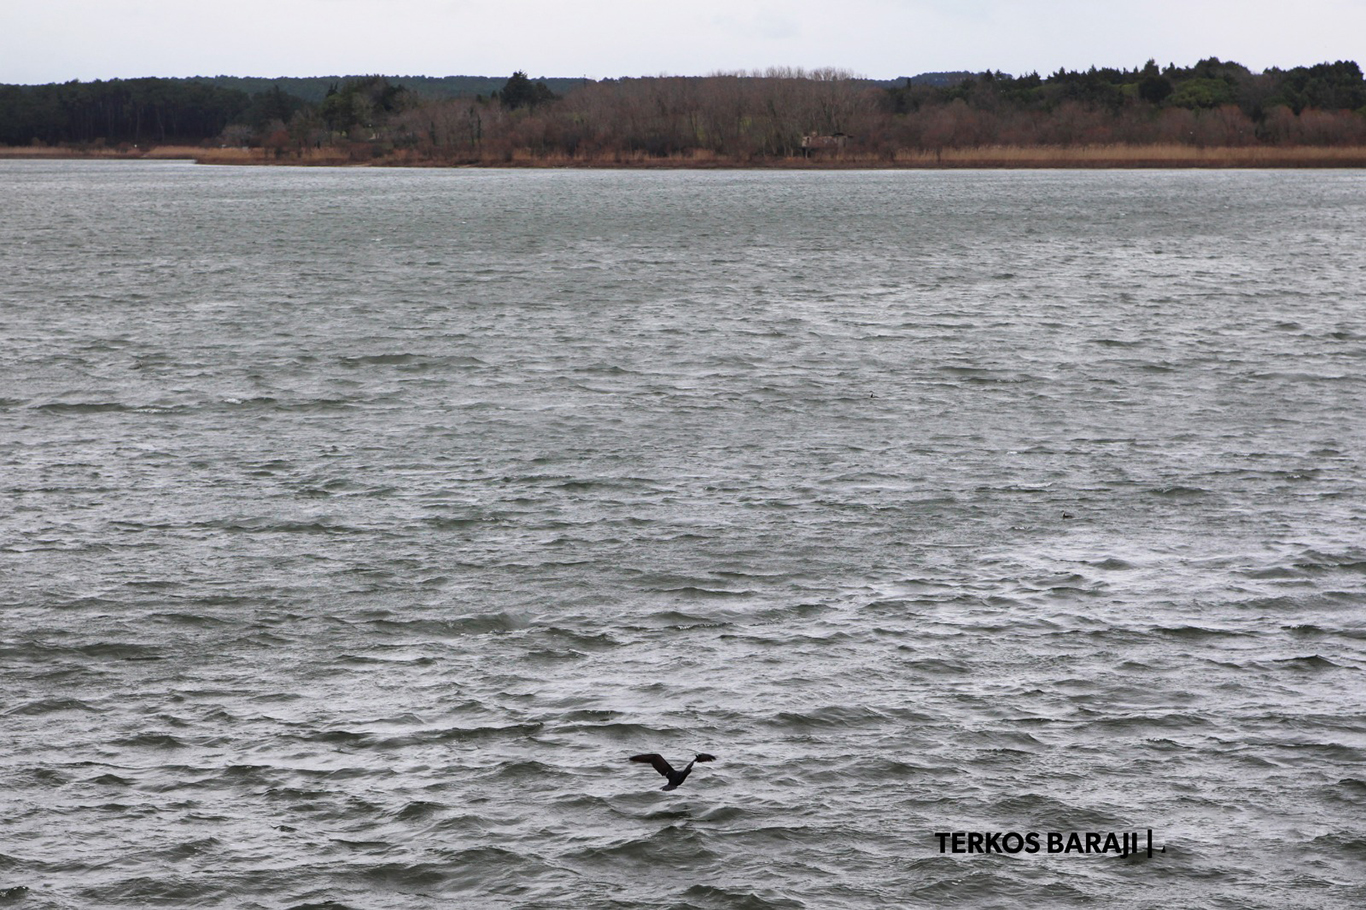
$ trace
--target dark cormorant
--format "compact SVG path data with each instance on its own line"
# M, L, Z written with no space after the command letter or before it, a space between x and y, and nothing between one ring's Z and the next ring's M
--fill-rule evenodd
M680 786L688 776L696 762L710 762L716 760L714 756L706 753L698 753L693 760L680 770L676 770L660 755L656 753L632 755L629 760L635 762L649 763L656 771L667 778L668 783L660 789L667 791L673 790Z

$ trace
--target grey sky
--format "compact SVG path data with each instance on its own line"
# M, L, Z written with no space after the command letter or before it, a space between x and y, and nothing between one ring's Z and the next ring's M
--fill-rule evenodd
M521 68L536 76L694 75L777 66L843 68L868 77L889 78L927 71L994 68L1017 74L1102 66L1138 66L1148 59L1187 65L1210 55L1238 61L1256 70L1343 59L1366 63L1366 0L1138 0L1121 4L1102 0L759 0L689 0L679 3L619 0L573 3L545 0L403 0L0 0L0 83L32 83L118 77L216 75L292 76L379 73L403 75L504 75Z

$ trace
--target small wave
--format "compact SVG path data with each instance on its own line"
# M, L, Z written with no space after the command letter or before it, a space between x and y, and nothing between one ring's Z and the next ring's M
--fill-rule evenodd
M418 667L429 666L437 662L435 658L429 656L409 657L390 657L350 654L341 654L336 659L336 663L351 666L395 666Z
M707 628L722 628L730 626L731 622L717 621L715 615L700 615L673 609L665 609L649 614L647 618L651 624L650 628L656 628L660 627L677 630ZM627 626L628 629L640 629L642 626Z
M1231 755L1242 763L1253 767L1271 769L1284 767L1283 763L1272 760L1263 755L1251 754L1239 750Z
M1182 485L1177 485L1153 488L1146 492L1165 498L1194 498L1209 495L1209 491L1201 488Z
M770 624L775 623L785 625L792 624L794 620L803 620L812 619L831 612L835 609L828 604L814 602L804 602L789 606L784 605L767 609L751 615L755 624Z
M408 634L417 633L443 638L477 634L514 632L527 628L531 623L526 617L506 612L475 614L447 620L402 620L380 619L372 622L375 629L401 631Z
M351 357L342 357L337 360L340 365L347 368L352 368L370 365L407 365L423 362L427 359L420 355L409 353L382 353L384 354L363 355Z
M209 851L220 844L216 838L211 836L174 845L163 852L164 857L171 860L181 860L200 855Z
M882 598L865 603L863 610L874 611L900 612L909 611L914 612L915 604L912 600L901 598Z
M1310 843L1317 852L1327 855L1343 855L1359 861L1366 861L1366 837L1354 836L1339 834L1327 834L1314 838Z
M188 876L137 876L119 882L85 889L83 895L100 905L123 903L142 906L158 903L183 906L194 906L209 896L208 884L198 877Z
M565 773L558 768L533 759L516 760L506 761L497 765L494 772L495 776L501 780L516 781L540 781L552 775L561 775Z
M275 409L284 412L330 412L342 410L354 410L362 404L360 400L343 398L319 398L317 399L302 399L284 402L276 401L274 405Z
M547 636L572 646L589 650L606 650L620 646L620 642L610 632L587 633L556 627L550 627L543 630L538 634Z
M557 733L592 733L594 736L623 743L648 742L668 734L666 730L642 724L621 722L587 721L559 723L552 729Z
M1359 765L1366 757L1366 750L1350 745L1334 742L1308 741L1283 742L1282 748L1292 749L1300 752L1313 753L1323 760L1346 765Z
M608 846L591 846L582 848L572 855L578 861L615 863L622 860L635 866L663 864L676 865L680 862L701 866L721 858L718 853L706 845L706 837L684 820L676 824L671 824L648 836L627 839ZM682 812L686 820L686 810L670 809L675 813Z
M283 787L270 787L265 790L265 795L274 800L280 800L292 803L312 803L332 796L328 791L320 790L308 790L287 786Z
M98 709L82 701L72 698L57 698L53 699L42 699L29 702L4 712L5 715L29 716L68 711L75 711L96 712Z
M799 730L853 727L886 722L886 715L879 711L865 706L836 706L832 705L801 713L781 712L770 721L776 726Z
M971 672L971 668L966 662L941 658L925 658L905 661L902 666L909 669L916 670L929 675L961 675Z
M130 737L114 740L114 744L119 745L165 749L179 749L185 747L185 743L170 734L158 733L143 733Z
M151 614L148 619L154 622L198 628L223 627L235 625L235 623L218 617L196 614L177 612Z
M397 819L403 821L413 821L427 819L443 811L446 807L439 803L429 801L418 800L409 803L393 815Z
M1041 822L1081 830L1123 825L1123 820L1108 812L1073 803L1047 793L1035 792L1025 792L1006 796L997 805L997 810L1007 817L1033 818Z
M1092 567L1108 571L1121 571L1130 570L1135 568L1134 564L1122 559L1114 557L1108 557L1102 560L1088 563Z
M894 758L876 755L860 762L859 767L860 776L873 780L910 780L918 778L928 772L925 766Z
M1090 579L1085 576L1072 572L1034 578L1022 579L1022 586L1037 591L1075 590L1090 583Z
M386 863L364 869L361 874L366 879L392 887L405 887L420 888L436 885L446 880L447 876L442 868L432 863Z
M458 530L496 520L494 516L484 513L480 513L463 516L431 516L421 519L421 524L428 528L436 530Z
M571 710L564 714L562 718L563 722L582 723L608 723L621 716L621 712L615 710L602 708L586 708Z
M306 738L313 741L331 744L352 745L362 745L373 741L373 733L343 730L331 730L315 734Z
M248 519L227 520L208 522L208 526L216 530L234 532L284 534L316 534L339 535L363 533L363 529L324 518L311 521L295 521L265 518L246 518Z
M758 593L750 589L735 590L707 587L699 585L681 585L683 586L651 589L658 593L680 596L686 599L694 599L698 600L753 597Z
M1342 669L1343 666L1317 654L1292 658L1278 659L1270 662L1275 666L1290 669L1308 671L1316 671L1328 669Z
M272 780L271 774L276 770L270 766L262 765L234 764L226 767L220 772L220 776L241 784L263 786L269 784Z
M671 804L660 805L652 793L644 792L637 795L637 800L643 800L654 808L635 817L654 822L683 822L692 820L693 814L691 807L685 805Z
M356 744L367 743L379 748L394 749L424 744L461 742L506 737L524 737L540 732L544 725L536 721L502 726L454 727L428 731L422 731L407 735L382 739L372 739L370 734L352 734L367 737L363 740L357 739Z
M1013 384L1038 381L1038 377L1031 376L1027 374L1008 375L995 370L975 367L951 366L941 366L940 370L971 384Z
M1283 380L1295 383L1331 382L1335 384L1349 377L1343 374L1323 374L1300 371L1263 371L1250 374L1253 380Z
M37 405L30 405L31 410L63 414L85 414L109 412L127 412L135 409L130 406L115 402L51 402Z
M61 772L48 768L39 767L27 771L27 777L40 786L60 786L69 782L70 778Z
M803 910L807 905L801 901L769 892L761 892L702 884L690 886L681 896L688 901L702 901L702 906L721 906L738 910Z
M339 845L354 851L379 856L386 854L393 850L394 844L384 840L376 840L354 839L339 837L329 838L333 844Z
M1182 625L1169 627L1157 626L1151 628L1152 633L1182 640L1196 640L1226 637L1247 637L1255 633Z
M499 870L501 874L510 876L525 868L529 858L517 852L501 847L485 845L462 850L449 855L441 868L449 870L455 884L483 887L487 884L489 870Z
M1366 561L1359 553L1343 554L1327 554L1314 551L1310 551L1294 563L1294 568L1307 572L1321 572L1342 571L1360 574L1366 574Z
M164 659L160 648L128 642L102 642L79 646L73 650L88 657L105 658L134 661L152 661Z
M1269 580L1292 579L1303 577L1304 571L1288 567L1275 566L1257 569L1244 570L1241 574L1248 578L1259 580Z
M1012 883L1003 886L1002 877L999 871L988 866L964 872L963 864L951 865L952 873L942 873L916 890L916 897L922 906L939 907L971 906L996 907L1046 906L1053 907L1093 906L1096 902L1094 896L1078 887L1055 876L1045 885L1028 886Z

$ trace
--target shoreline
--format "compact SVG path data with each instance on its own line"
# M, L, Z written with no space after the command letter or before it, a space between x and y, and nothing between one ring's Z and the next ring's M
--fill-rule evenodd
M901 151L891 158L843 154L804 158L727 159L704 152L668 157L626 153L586 157L533 153L523 150L465 158L432 156L406 150L375 154L368 147L315 149L282 155L262 149L163 146L144 149L83 149L59 147L0 147L0 160L187 160L206 165L528 169L799 170L1114 169L1366 169L1366 146L1249 146L1201 147L1172 145L1113 145L1069 147L984 147Z

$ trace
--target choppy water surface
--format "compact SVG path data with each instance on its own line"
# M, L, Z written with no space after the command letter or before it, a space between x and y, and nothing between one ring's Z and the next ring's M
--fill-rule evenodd
M17 906L811 908L1072 906L1355 907L1366 901L1366 465L1366 175L1359 173L630 173L217 169L179 164L4 162L0 170L0 902ZM935 831L1145 831L1168 851L1155 857L939 855ZM628 754L715 752L677 792Z

